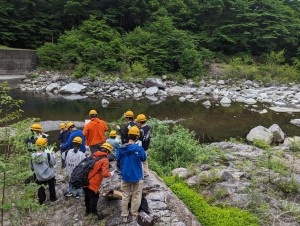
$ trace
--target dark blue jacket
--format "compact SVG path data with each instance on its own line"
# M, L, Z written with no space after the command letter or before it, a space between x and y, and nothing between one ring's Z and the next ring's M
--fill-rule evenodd
M64 131L60 133L59 133L58 138L59 142L60 140L62 144L66 142L68 140L70 133L68 130L66 130Z
M142 179L143 176L142 161L145 161L147 157L145 152L144 149L136 144L125 144L118 148L116 159L120 164L120 168L122 179L125 183L126 182L132 183L137 182Z
M85 153L86 149L85 144L85 137L83 135L82 130L76 130L71 132L69 137L67 141L63 144L61 145L61 149L64 150L70 149L74 147L73 146L72 142L74 138L78 136L82 138L82 143L80 147L80 151L84 153Z

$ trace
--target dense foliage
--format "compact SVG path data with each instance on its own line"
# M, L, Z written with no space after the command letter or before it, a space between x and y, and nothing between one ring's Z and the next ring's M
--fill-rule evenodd
M231 55L241 53L257 56L279 52L284 50L285 61L279 64L292 63L299 65L300 47L300 2L287 0L268 0L264 1L252 0L206 0L202 1L192 0L169 0L165 1L155 0L118 0L114 1L100 0L28 0L0 0L0 45L5 45L13 47L34 48L43 46L38 52L44 67L75 71L76 77L88 74L95 76L102 72L118 71L122 74L146 72L158 75L169 73L178 73L188 77L194 77L203 75L203 64L214 55L227 54Z

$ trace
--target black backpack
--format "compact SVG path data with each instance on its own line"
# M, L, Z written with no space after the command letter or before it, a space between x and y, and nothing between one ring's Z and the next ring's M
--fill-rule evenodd
M82 160L74 169L71 175L70 182L71 185L75 188L79 188L83 186L88 186L89 184L89 180L97 174L98 172L95 173L92 177L88 178L89 171L93 168L94 164L99 160L103 158L107 158L107 156L101 156L96 158L90 157L88 157Z

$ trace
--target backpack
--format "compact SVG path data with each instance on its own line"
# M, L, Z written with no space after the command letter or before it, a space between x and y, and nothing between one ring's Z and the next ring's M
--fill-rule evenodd
M88 178L89 171L93 168L94 164L99 160L103 158L107 158L107 156L101 156L96 158L90 157L88 157L82 160L74 169L71 175L70 182L71 186L75 188L79 188L83 186L88 186L89 184L89 180L95 176L98 172L95 173L92 177Z

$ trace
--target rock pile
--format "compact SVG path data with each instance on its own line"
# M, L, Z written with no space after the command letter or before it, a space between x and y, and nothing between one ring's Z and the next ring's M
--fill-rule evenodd
M197 84L190 80L184 80L184 84L178 84L177 82L165 79L153 78L148 78L142 84L125 82L117 79L113 82L104 81L99 78L94 79L88 78L81 78L76 80L70 76L66 76L55 73L45 72L38 72L38 76L25 78L19 88L24 91L47 92L57 95L64 95L68 94L67 98L71 99L92 97L96 98L113 99L118 99L131 98L138 99L146 98L155 103L159 103L169 96L179 96L179 101L197 102L201 100L213 99L220 102L220 105L227 106L234 102L240 102L246 105L253 105L258 102L271 104L274 111L281 111L300 112L300 85L296 84L282 85L280 86L273 84L264 85L254 81L246 80L235 81L227 80L216 80L202 81ZM206 101L204 105L209 108L211 106Z

